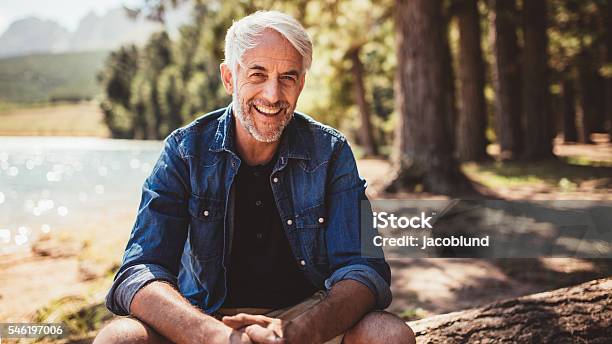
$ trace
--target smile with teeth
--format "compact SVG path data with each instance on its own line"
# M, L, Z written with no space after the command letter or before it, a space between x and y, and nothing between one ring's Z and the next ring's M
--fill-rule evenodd
M259 112L264 115L269 116L278 115L276 114L280 113L283 109L284 108L270 107L262 105L253 105L254 108Z

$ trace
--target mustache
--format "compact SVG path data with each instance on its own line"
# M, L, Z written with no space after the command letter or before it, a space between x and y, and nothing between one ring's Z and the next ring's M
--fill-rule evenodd
M262 99L254 99L256 100L251 100L247 102L248 107L249 106L253 106L253 105L270 107L274 108L285 109L289 108L290 106L289 102L283 101L278 101L274 103L272 103Z

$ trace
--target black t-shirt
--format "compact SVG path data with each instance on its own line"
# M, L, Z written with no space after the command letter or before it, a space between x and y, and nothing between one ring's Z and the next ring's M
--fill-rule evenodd
M277 159L276 155L267 165L250 166L243 160L235 180L234 228L230 264L228 268L228 287L227 294L223 307L283 308L297 303L315 293L317 289L310 283L299 269L286 236L274 199L270 182L270 175Z

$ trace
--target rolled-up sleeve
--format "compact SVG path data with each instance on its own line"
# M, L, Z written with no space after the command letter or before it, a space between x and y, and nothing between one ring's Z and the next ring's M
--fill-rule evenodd
M132 299L138 290L139 290L147 284L153 281L164 280L176 286L176 277L166 270L155 264L140 264L129 267L116 276L115 280L106 298L106 306L112 312L118 315L128 315Z
M144 182L139 210L123 258L121 266L106 297L106 307L112 312L118 315L130 315L130 305L136 293L147 284L156 280L162 280L176 285L180 262L189 224L189 216L187 208L187 202L190 191L188 168L186 161L181 157L175 132L165 140L163 150L150 175Z
M366 184L365 180L359 176L354 156L347 142L343 141L330 165L330 178L328 182L328 194L327 198L329 222L326 231L327 251L332 273L325 281L325 287L330 290L334 284L347 279L358 281L370 289L375 297L377 309L384 309L391 303L392 297L390 289L391 273L388 265L380 248L373 248L381 252L362 254L362 240L369 240L362 237L361 218L368 218L367 214L361 214L366 209L371 212L371 207L361 207L361 202L369 202L365 194Z

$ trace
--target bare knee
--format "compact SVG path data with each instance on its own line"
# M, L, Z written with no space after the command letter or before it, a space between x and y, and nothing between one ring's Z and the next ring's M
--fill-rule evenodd
M415 344L415 335L411 328L402 320L398 317L390 313L382 311L375 311L367 314L352 328L345 333L343 344L359 344L364 343L375 344L380 343L403 344Z
M93 344L143 344L147 343L162 344L171 343L151 328L135 318L120 318L110 322L110 323L103 327L94 340Z

